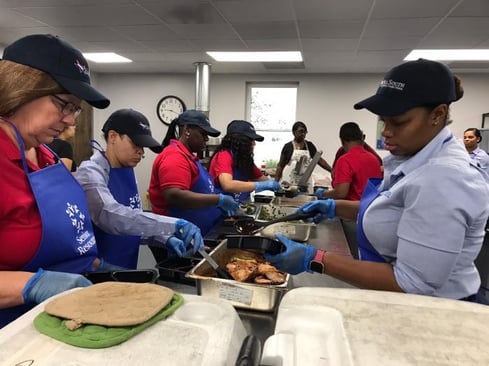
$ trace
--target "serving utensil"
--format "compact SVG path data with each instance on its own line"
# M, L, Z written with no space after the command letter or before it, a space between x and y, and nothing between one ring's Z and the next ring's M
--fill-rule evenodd
M300 211L285 216L268 221L257 221L251 217L238 219L234 224L235 230L241 234L250 235L257 233L267 226L277 223L291 221L302 220L314 217L318 212L314 211L306 213Z
M223 279L227 279L234 280L234 278L230 275L228 271L223 268L221 268L217 262L216 262L203 248L198 250L198 251L202 256L210 265L216 272L218 277Z

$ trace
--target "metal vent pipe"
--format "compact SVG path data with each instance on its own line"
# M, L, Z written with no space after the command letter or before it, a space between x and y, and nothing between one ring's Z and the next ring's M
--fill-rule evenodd
M196 68L196 74L195 105L195 109L200 111L208 115L210 110L210 78L211 64L204 62L195 62L194 64Z

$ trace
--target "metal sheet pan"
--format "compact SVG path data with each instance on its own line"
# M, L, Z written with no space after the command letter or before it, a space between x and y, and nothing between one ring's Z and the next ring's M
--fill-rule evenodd
M197 293L202 296L224 299L229 300L234 307L266 312L271 312L275 310L278 305L283 294L288 290L290 275L287 275L285 283L278 285L261 285L217 278L215 272L205 260L202 260L191 270L185 276L196 280ZM209 253L218 264L222 266L226 264L237 249L227 249L227 240L223 240L213 251Z
M292 198L284 197L275 197L271 203L275 205L282 206L294 207L297 208L309 202L317 200L318 199L314 196L310 195L299 195L297 196Z

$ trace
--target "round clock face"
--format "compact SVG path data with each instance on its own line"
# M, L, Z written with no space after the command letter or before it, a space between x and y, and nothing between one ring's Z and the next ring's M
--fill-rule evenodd
M187 109L182 99L178 98L179 97L169 95L164 97L158 102L157 107L157 113L158 117L164 124L168 125L183 112Z

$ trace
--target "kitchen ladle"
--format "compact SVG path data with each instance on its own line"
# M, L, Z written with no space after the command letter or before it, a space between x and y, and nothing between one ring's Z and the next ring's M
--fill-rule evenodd
M268 221L257 221L250 217L241 218L235 221L234 226L235 230L239 233L247 235L251 235L257 233L267 226L277 223L284 222L292 221L301 220L314 217L318 212L314 211L308 213L300 212L300 211L291 214Z

